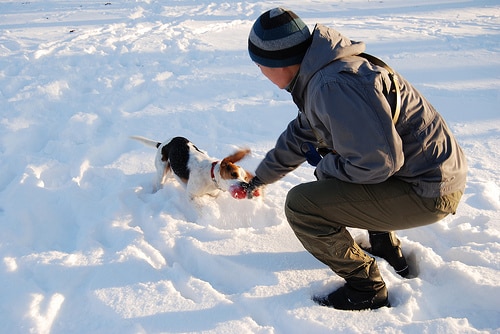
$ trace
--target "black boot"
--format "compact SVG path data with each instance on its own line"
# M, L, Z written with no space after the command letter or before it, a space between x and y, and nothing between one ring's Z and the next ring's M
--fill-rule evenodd
M407 264L406 260L402 253L401 246L401 242L397 238L394 232L386 232L368 231L369 235L369 240L372 247L366 250L373 255L384 258L395 270L400 276L405 277L409 276L409 268Z
M378 269L376 262L372 262L370 270L369 278L347 278L345 285L326 296L322 297L313 297L313 301L321 305L341 310L356 310L375 309L386 306L390 307L388 299L388 291Z

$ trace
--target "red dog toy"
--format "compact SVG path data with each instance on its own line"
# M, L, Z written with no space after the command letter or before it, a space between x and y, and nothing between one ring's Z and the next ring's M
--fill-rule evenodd
M240 185L242 184L235 184L229 187L229 191L233 198L238 199L243 199L247 198L247 193L245 189ZM259 189L255 189L252 194L255 197L261 196L260 195Z

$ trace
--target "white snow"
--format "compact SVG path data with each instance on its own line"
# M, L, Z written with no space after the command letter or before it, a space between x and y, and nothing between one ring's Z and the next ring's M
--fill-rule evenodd
M7 333L390 333L500 333L500 61L500 4L495 0L460 1L440 0L248 1L242 2L190 0L164 1L92 1L35 0L29 1L0 1L0 332ZM328 292L342 284L342 280L304 250L289 227L283 213L284 197L292 186L313 179L313 168L306 164L266 189L265 197L254 200L234 200L227 194L190 203L182 186L170 182L160 192L152 193L155 151L128 138L135 134L162 141L174 136L185 136L212 156L222 158L238 147L251 147L252 155L241 162L246 169L253 170L297 111L289 95L265 79L246 53L248 31L259 14L280 4L292 9L312 28L316 22L334 27L352 39L366 41L368 52L381 57L413 83L441 111L466 153L470 167L467 189L457 214L433 225L398 232L415 278L401 279L383 259L378 263L389 290L392 308L358 312L344 312L314 305L311 295ZM357 241L367 242L366 231L351 230Z

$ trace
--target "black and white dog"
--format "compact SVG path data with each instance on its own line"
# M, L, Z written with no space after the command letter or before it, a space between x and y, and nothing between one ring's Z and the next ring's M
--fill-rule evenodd
M211 158L197 148L194 144L184 137L175 137L168 141L162 143L139 136L132 136L131 138L139 141L149 146L157 148L157 152L155 160L155 165L157 173L155 191L159 190L166 182L167 178L173 175L175 179L186 186L186 189L191 199L199 196L206 195L216 196L221 191L230 191L234 198L233 189L242 183L248 183L252 176L252 174L235 164L251 152L249 149L238 150L233 154L221 160Z

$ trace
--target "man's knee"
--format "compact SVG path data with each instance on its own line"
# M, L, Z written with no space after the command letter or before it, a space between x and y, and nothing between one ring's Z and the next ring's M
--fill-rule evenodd
M285 208L287 209L290 207L294 208L299 201L298 198L300 195L300 191L297 190L297 188L301 185L299 185L290 189L287 194L285 202Z
M304 184L300 184L290 189L286 197L285 202L285 214L289 223L292 224L299 219L298 216L304 215L308 215L305 205L305 201L306 199L302 190Z
M314 203L308 195L312 190L315 184L313 183L307 183L294 186L288 193L285 202L285 215L289 224L297 235L307 235L311 237L330 235L338 232L342 227L332 219L325 216L324 211L326 209Z

